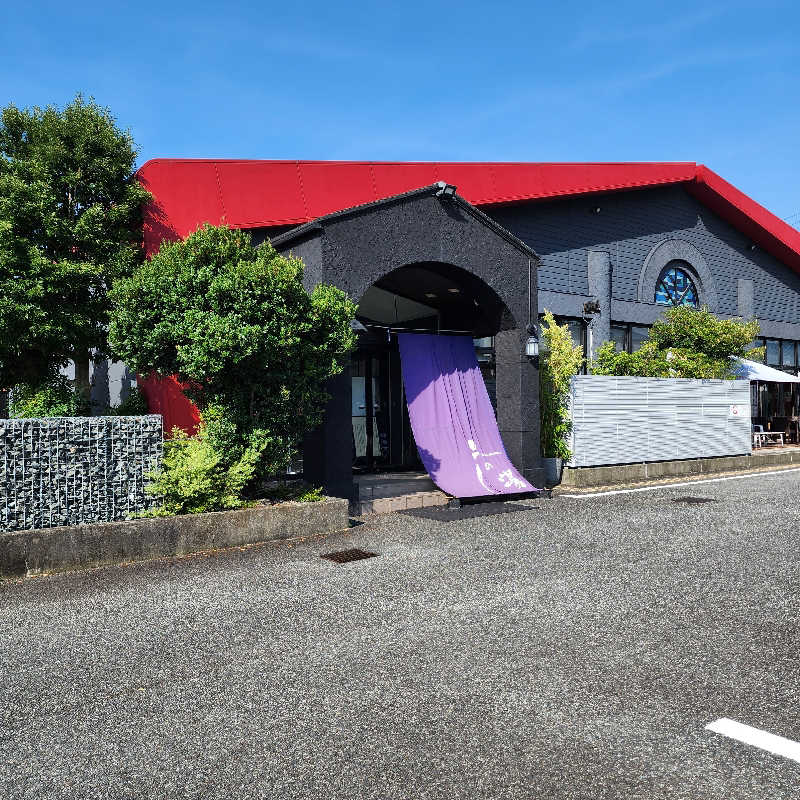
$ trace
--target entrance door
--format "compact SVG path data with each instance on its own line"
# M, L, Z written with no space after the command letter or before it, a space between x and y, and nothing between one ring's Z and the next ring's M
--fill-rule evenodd
M352 416L353 468L359 472L369 472L418 468L421 464L411 432L405 400L396 336L391 343L383 332L375 336L364 335L352 357L351 370L352 392Z
M385 354L375 355L369 352L354 354L351 373L352 387L352 415L354 466L372 471L388 462L389 454L388 422L387 418L388 402L384 376L387 358Z

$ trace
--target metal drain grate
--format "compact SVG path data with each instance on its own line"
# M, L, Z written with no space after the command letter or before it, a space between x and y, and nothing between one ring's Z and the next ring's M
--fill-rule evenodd
M367 551L357 548L352 548L321 555L321 557L334 562L338 564L342 564L368 558L375 557L379 554L373 552Z
M685 496L683 497L673 498L673 502L680 503L693 504L712 503L717 501L712 498L692 496Z

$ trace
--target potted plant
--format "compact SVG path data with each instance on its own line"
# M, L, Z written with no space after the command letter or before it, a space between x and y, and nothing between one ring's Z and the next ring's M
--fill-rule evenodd
M547 486L557 485L560 481L564 461L569 461L572 455L568 445L572 424L569 407L570 380L581 368L584 358L582 345L574 343L567 325L558 325L551 312L546 310L541 328L540 374L541 448L545 472L545 482Z

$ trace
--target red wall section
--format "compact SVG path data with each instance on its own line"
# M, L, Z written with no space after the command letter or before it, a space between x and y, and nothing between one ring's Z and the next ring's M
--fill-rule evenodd
M337 162L303 162L297 168L302 187L306 205L307 220L378 199L370 170L356 164Z
M495 164L489 165L495 177L495 197L485 203L509 202L531 199L543 199L553 197L579 195L610 190L627 189L689 181L694 178L696 167L695 163L618 163L596 164L577 163L569 164L529 163L525 164Z
M696 180L687 187L690 193L776 258L800 273L800 232L756 202L708 168L702 165L698 167Z
M308 217L302 182L299 178L299 170L296 162L264 162L230 161L215 165L219 176L219 189L225 221L233 227L258 227L263 225L265 213L275 225L296 224L305 221Z
M185 237L206 222L217 225L222 221L223 211L216 170L213 162L205 162L201 169L192 161L178 161L156 160L149 162L137 172L142 185L153 195L153 202L145 209L144 230L145 247L149 256L155 252L163 239L174 240Z
M429 162L359 162L155 159L142 166L137 174L154 197L154 203L146 209L146 245L148 253L155 252L161 240L186 236L205 222L248 228L300 224L320 216L432 184L440 180L456 185L461 196L478 206L694 180L697 167L694 163L596 164Z
M137 381L139 387L147 400L150 413L162 415L165 434L169 438L173 429L177 427L189 434L194 434L201 419L197 409L182 392L181 384L173 377L167 377L163 378L156 375L152 375L146 378L139 377Z

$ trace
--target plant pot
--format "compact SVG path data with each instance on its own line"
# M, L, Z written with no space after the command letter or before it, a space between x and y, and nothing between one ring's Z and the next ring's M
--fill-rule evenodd
M545 475L545 484L548 489L557 485L561 482L561 477L563 465L563 458L554 457L552 458L543 458L543 462Z

